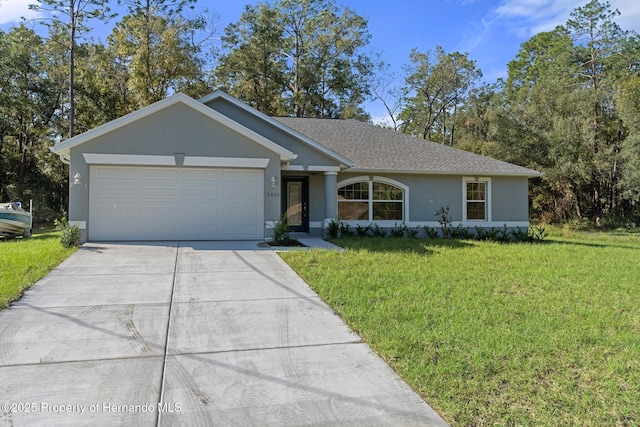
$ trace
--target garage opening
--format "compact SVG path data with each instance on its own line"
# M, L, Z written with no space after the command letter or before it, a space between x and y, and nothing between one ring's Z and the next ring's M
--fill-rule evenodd
M111 166L95 165L90 167L90 184L88 240L97 241L122 240L126 241L147 240L255 240L264 238L264 171L260 169L243 169Z

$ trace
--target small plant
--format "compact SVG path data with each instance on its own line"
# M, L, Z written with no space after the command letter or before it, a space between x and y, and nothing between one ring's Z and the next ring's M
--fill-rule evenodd
M494 241L498 240L498 236L501 230L497 229L493 227L490 229L486 229L482 227L475 226L476 234L476 239L483 241Z
M402 224L404 232L407 237L416 238L419 232L419 227L417 226L414 228L410 228L403 222Z
M518 242L532 242L533 238L529 231L530 230L522 230L519 226L515 228L517 229L511 231L510 233L513 240L513 241Z
M405 233L405 230L402 224L400 226L396 223L395 223L393 228L390 231L390 236L395 237L404 237Z
M470 239L474 236L473 235L469 229L469 227L467 227L463 228L462 224L458 224L458 226L450 230L451 237L455 239L465 240L466 239Z
M279 220L274 226L273 233L273 240L275 245L281 246L285 246L293 242L289 235L288 227L286 217L284 213Z
M353 231L350 230L350 225L343 222L339 222L339 228L340 236L343 237L347 236L351 236L354 234Z
M59 220L54 220L55 227L57 231L61 231L62 233L60 240L61 245L65 248L70 248L75 247L80 245L80 228L76 225L70 226L66 217L63 217Z
M530 228L529 232L532 237L533 241L534 241L538 242L543 240L548 236L548 232L546 232L544 227L532 227L534 228Z
M426 226L424 226L424 227L426 238L431 239L436 239L439 237L439 233L437 229L432 227Z
M335 239L339 237L340 231L340 227L341 221L338 219L332 219L329 223L326 230L328 235L331 239Z
M451 222L451 218L449 214L449 205L442 207L436 211L435 215L438 217L438 221L441 227L442 231L442 237L446 239L450 237Z
M372 232L373 236L378 237L385 237L387 234L386 230L379 225L377 224L373 224L372 227Z
M356 225L356 234L360 237L364 237L368 236L372 229L372 225L370 224L366 226Z
M510 241L509 234L510 234L507 228L507 224L506 223L503 225L503 229L499 230L498 231L497 236L497 240L501 242L506 242Z

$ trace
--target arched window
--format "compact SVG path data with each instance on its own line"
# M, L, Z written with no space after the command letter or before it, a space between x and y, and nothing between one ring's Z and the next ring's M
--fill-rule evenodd
M341 220L350 221L386 221L405 221L405 192L407 188L401 184L387 179L362 177L347 180L338 184L338 213Z

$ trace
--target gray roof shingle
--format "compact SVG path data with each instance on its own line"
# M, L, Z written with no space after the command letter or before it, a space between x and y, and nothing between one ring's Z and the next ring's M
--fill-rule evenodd
M441 144L420 139L387 129L355 120L321 119L285 117L273 117L280 123L304 135L331 150L353 161L353 170L364 171L410 172L436 174L511 175L535 177L542 175L537 171L472 153Z

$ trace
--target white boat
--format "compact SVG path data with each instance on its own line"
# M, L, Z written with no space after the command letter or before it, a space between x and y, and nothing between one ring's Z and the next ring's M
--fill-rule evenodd
M31 237L32 225L32 213L23 209L20 202L12 202L8 203L0 203L0 239L5 238L12 238L20 236L27 237Z

